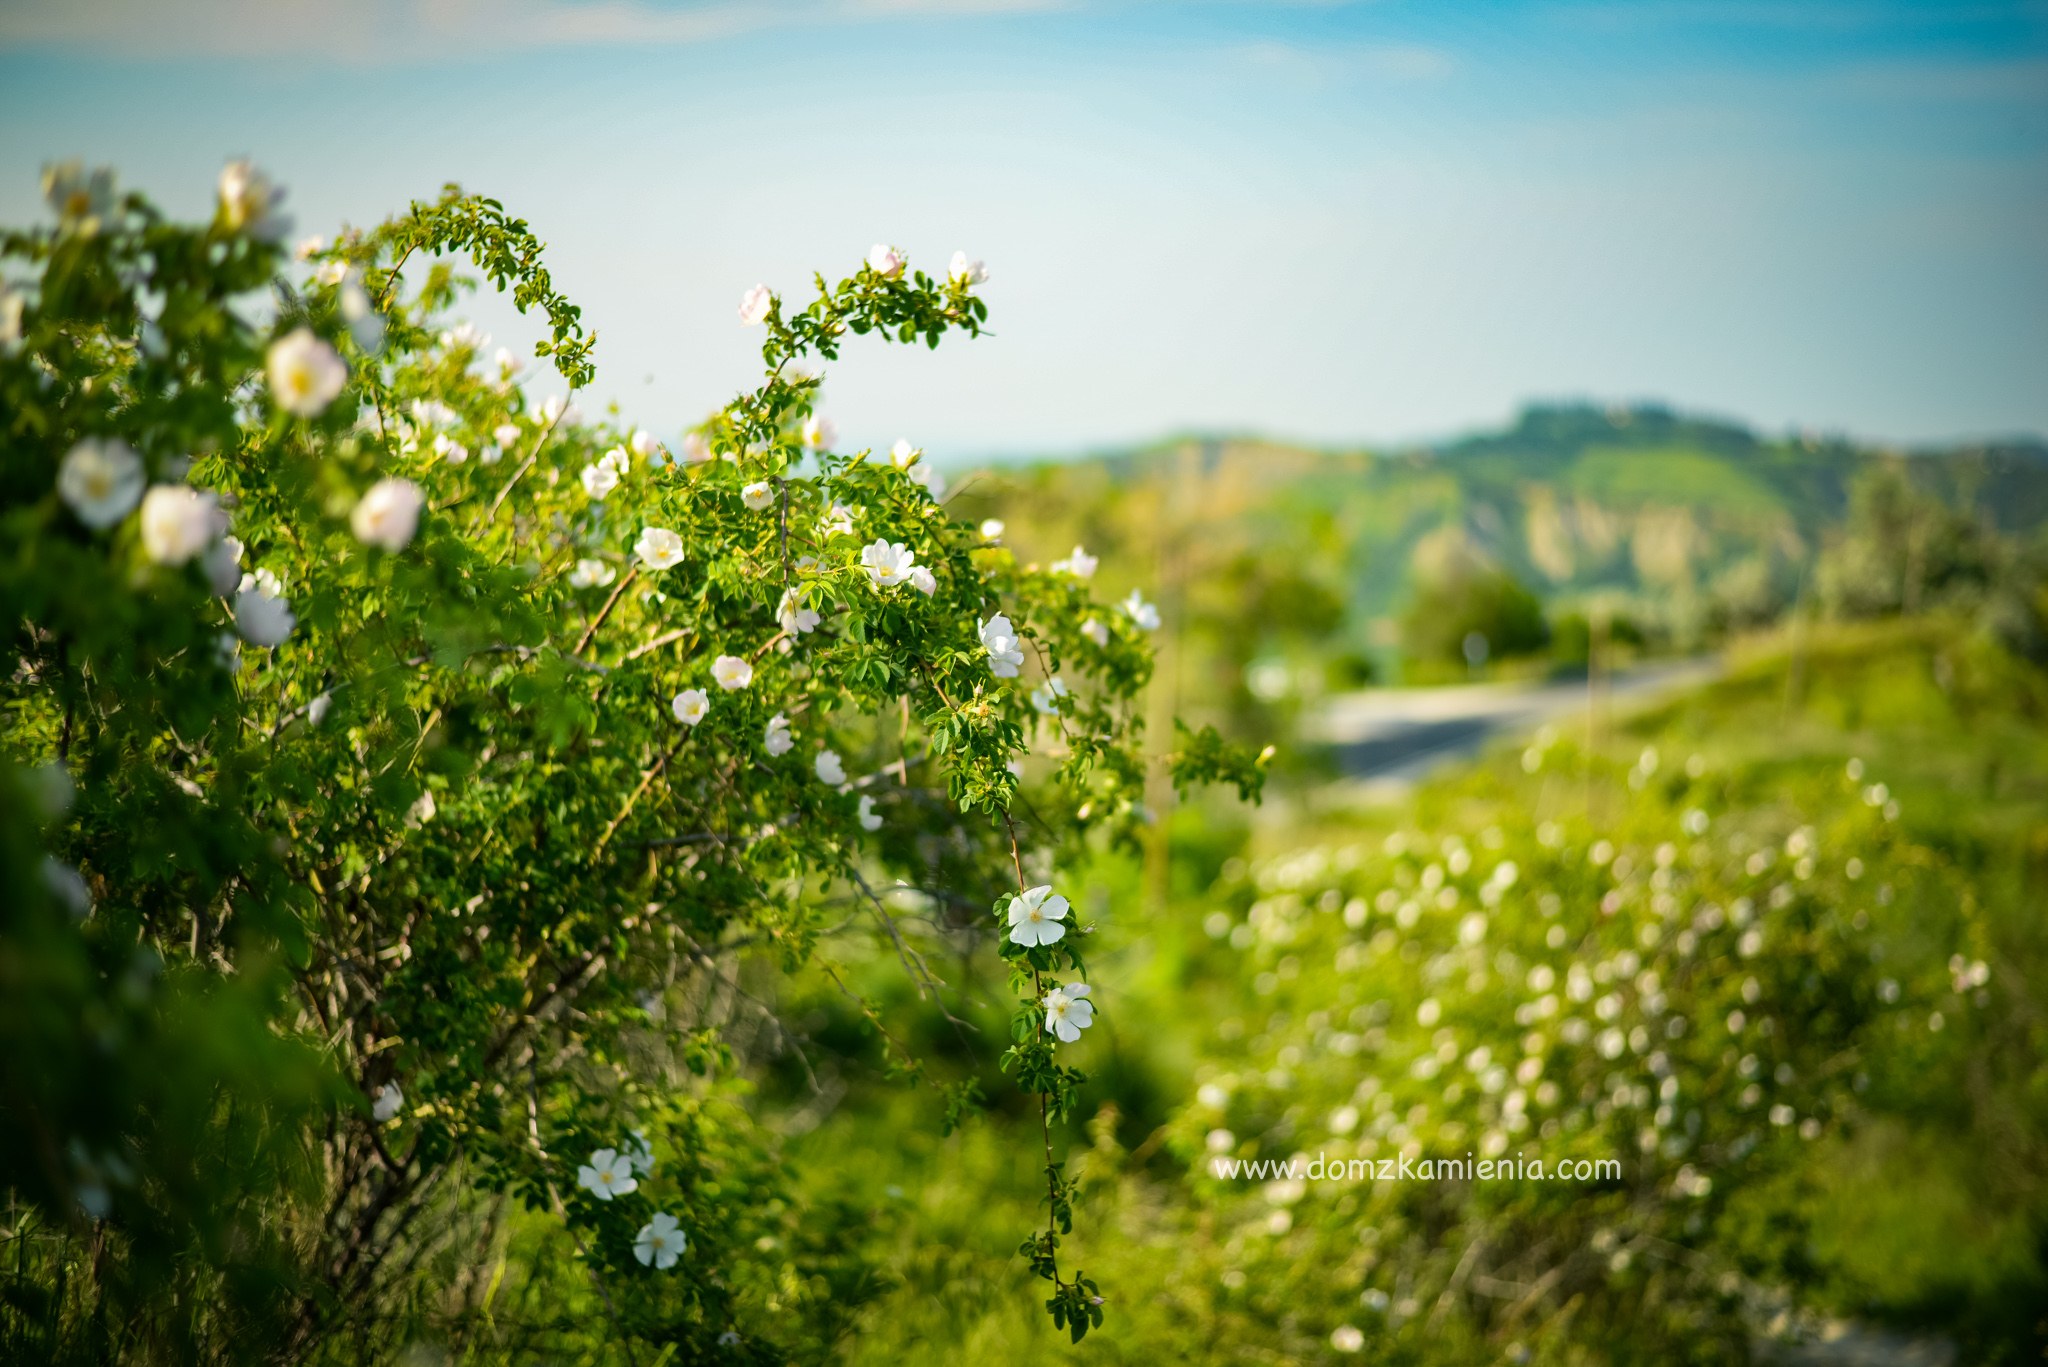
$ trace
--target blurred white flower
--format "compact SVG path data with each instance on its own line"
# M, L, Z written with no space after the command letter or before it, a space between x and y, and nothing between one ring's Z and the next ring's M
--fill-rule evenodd
M814 762L814 769L820 781L835 787L846 782L846 776L841 757L834 751L828 749L820 752Z
M321 262L314 270L314 279L319 285L332 287L341 285L348 277L350 272L350 264L345 260L337 258Z
M776 500L773 485L765 481L757 481L747 484L742 490L742 500L747 508L754 511L763 511L772 506Z
M493 362L501 382L508 382L523 371L526 363L524 359L505 347L498 347L494 355Z
M998 613L978 625L978 635L982 645L988 651L992 673L999 678L1016 678L1024 662L1024 655L1019 637L1006 615Z
M1092 1025L1094 1005L1089 999L1090 989L1087 984L1072 984L1047 991L1041 1002L1046 1014L1046 1024L1061 1041L1071 1043L1077 1041L1082 1030Z
M340 312L356 345L365 352L375 354L381 347L386 325L363 286L359 275L351 271L342 283L339 295Z
M637 1234L634 1245L635 1258L643 1265L652 1265L658 1270L667 1270L675 1266L687 1246L687 1237L676 1218L664 1212L656 1214Z
M1356 1353L1362 1350L1365 1340L1364 1334L1358 1327L1348 1324L1343 1324L1334 1329L1330 1336L1330 1342L1333 1349L1339 1352L1349 1354Z
M635 1128L630 1131L634 1143L623 1150L638 1176L650 1176L656 1165L655 1157L645 1129Z
M685 725L693 727L703 720L709 709L709 698L706 690L691 688L678 693L672 701L672 711L678 721Z
M74 159L60 164L44 167L42 185L45 197L65 227L86 234L96 232L113 210L115 202L114 177L112 168L100 167L87 172L78 160Z
M684 434L681 443L681 447L686 464L701 464L711 462L714 457L707 438L702 433L693 431Z
M631 456L624 446L614 446L606 451L597 463L610 468L622 478L631 472Z
M954 282L969 285L976 285L986 282L988 274L985 263L979 260L970 260L964 251L955 251L949 264L949 279Z
M1119 605L1139 628L1148 631L1157 630L1162 622L1156 606L1145 601L1139 591L1134 589L1128 597Z
M927 567L919 565L911 570L908 581L912 587L928 597L933 596L936 590L936 580L932 571Z
M801 441L805 447L813 450L828 449L835 444L837 437L836 426L827 418L813 414L802 424Z
M581 483L589 497L597 501L602 501L618 486L620 479L618 470L608 461L601 460L595 463L584 465L579 476Z
M861 560L873 583L882 588L890 588L908 581L915 567L915 557L903 543L890 543L881 538L862 549Z
M922 450L911 445L907 438L899 438L892 446L890 456L893 465L900 470L908 470L917 462L922 454Z
M1107 626L1092 617L1084 621L1080 629L1081 633L1089 640L1099 647L1106 647L1109 640L1109 632Z
M822 617L818 612L802 604L799 590L793 587L784 591L777 607L777 619L784 631L793 635L809 633L819 625Z
M466 446L444 433L435 435L431 450L448 464L459 465L466 463L469 457L469 452Z
M633 455L646 459L652 458L662 449L659 442L648 430L636 428L629 438L628 447Z
M850 535L854 532L851 511L846 505L835 503L820 517L819 530L823 536Z
M886 278L895 278L901 274L907 261L900 249L883 243L876 243L867 256L867 265L878 274Z
M1044 685L1032 692L1030 700L1035 710L1045 715L1053 715L1056 711L1058 700L1069 695L1069 691L1061 676L1055 675L1048 679Z
M1099 558L1088 554L1083 547L1076 545L1068 558L1052 563L1052 571L1056 573L1064 573L1085 579L1093 576L1099 564Z
M742 658L730 655L720 655L713 661L712 672L715 682L723 689L730 691L746 688L752 682L753 668L750 662Z
M551 395L535 404L533 411L539 424L543 426L572 426L579 422L581 417L580 410L563 395Z
M609 1201L618 1195L631 1194L638 1186L631 1159L612 1148L602 1148L593 1152L588 1164L579 1167L577 1174L578 1185L589 1191L600 1201Z
M421 488L408 479L387 478L377 482L360 499L351 513L351 528L358 540L391 553L401 551L414 538L424 498Z
M999 543L1006 529L1006 524L1002 519L990 518L985 520L980 524L979 533L983 540L992 543Z
M795 746L786 716L779 712L769 720L764 733L764 748L771 757L779 757L789 752Z
M212 542L221 525L215 497L184 485L158 485L151 488L142 500L140 522L141 539L146 553L159 564L184 565Z
M243 232L255 239L267 242L279 241L290 230L291 220L280 211L285 191L273 184L267 175L245 158L228 163L221 174L218 185L221 220L230 231Z
M616 571L607 561L595 558L579 558L567 579L570 586L579 589L609 585L616 578Z
M914 482L924 487L930 496L936 501L942 496L947 485L943 475L931 464L920 461L907 471L908 477Z
M290 636L296 624L296 619L281 591L281 584L268 569L244 575L234 603L235 624L243 639L256 646L267 647L278 645Z
M391 1120L398 1115L403 1105L403 1097L401 1089L394 1083L386 1083L374 1094L372 1110L373 1119L380 1124Z
M23 335L26 300L25 294L8 286L5 282L0 282L0 354L11 353L20 343Z
M1052 944L1065 936L1067 928L1062 922L1069 912L1069 902L1062 896L1052 893L1049 885L1040 885L1019 894L1011 899L1007 914L1010 941L1027 947Z
M738 309L739 320L746 326L755 326L765 322L773 306L773 296L765 284L758 284L744 293Z
M658 527L648 527L643 529L635 545L635 553L644 565L653 570L666 570L684 560L684 545L679 535L672 530Z
M236 537L229 535L220 537L206 552L203 565L210 587L217 596L226 596L238 587L241 575L240 561L244 550L243 543Z
M321 725L331 709L332 703L332 692L322 692L309 701L306 707L306 719L309 726L317 727Z
M316 417L339 395L347 380L347 366L331 345L302 326L273 342L268 349L266 363L269 386L278 406L301 419Z
M516 423L506 422L497 425L493 430L494 441L503 448L511 448L517 445L523 432Z
M877 813L875 799L870 795L863 795L859 802L857 818L863 829L872 832L880 829L883 824L883 818Z
M294 246L293 253L295 258L302 261L310 259L325 249L326 241L323 235L313 234L300 239Z

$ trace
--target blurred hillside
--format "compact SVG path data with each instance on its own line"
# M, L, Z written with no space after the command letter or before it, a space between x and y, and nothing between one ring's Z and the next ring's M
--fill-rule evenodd
M1554 668L1584 663L1589 620L1611 629L1619 645L1652 650L1696 650L1730 631L1774 621L1797 603L1834 617L1885 615L1973 591L2022 652L2037 649L2038 603L2011 600L2013 559L2036 556L2048 517L2048 445L2032 441L1903 452L1822 437L1768 437L1728 422L1682 415L1660 406L1530 406L1508 430L1397 452L1314 450L1248 438L1192 438L1074 461L1002 470L970 482L955 499L964 514L1005 517L1023 558L1056 559L1077 542L1119 568L1152 567L1132 582L1159 597L1170 627L1202 636L1220 657L1189 701L1257 703L1364 683L1438 681L1472 630L1487 636L1489 656L1540 655Z

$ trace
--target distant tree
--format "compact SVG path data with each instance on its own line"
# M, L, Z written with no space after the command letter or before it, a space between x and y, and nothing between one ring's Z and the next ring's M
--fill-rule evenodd
M1485 643L1481 659L1499 659L1536 653L1548 643L1550 634L1541 605L1535 596L1499 567L1465 558L1444 567L1421 581L1402 619L1402 641L1407 654L1416 661L1464 666L1468 661L1467 639L1475 636Z

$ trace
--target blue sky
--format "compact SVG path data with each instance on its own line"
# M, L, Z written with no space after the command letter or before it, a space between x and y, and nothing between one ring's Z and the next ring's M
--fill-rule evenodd
M107 162L174 211L204 212L221 161L248 153L286 182L302 232L373 220L451 179L502 199L549 240L556 277L600 332L598 397L667 432L749 382L757 340L733 316L739 293L757 281L798 291L815 268L844 273L879 239L936 268L959 246L989 261L993 337L933 353L855 347L829 377L826 408L860 445L908 435L943 457L1062 452L1194 429L1251 430L1332 444L1430 438L1497 422L1529 398L1659 399L1776 428L1801 425L1903 442L2048 430L2048 3L1403 3L1053 3L1046 0L760 0L735 6L628 0L109 0L8 0L0 9L0 218L34 217L39 165L62 155ZM482 305L476 313L506 342L531 337L509 311Z

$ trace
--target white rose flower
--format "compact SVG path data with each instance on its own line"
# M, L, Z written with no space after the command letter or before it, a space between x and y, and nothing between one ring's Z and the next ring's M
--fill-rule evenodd
M577 1174L578 1185L589 1191L600 1201L609 1201L619 1195L629 1194L637 1189L638 1185L630 1158L611 1148L602 1148L594 1151L588 1164L579 1167Z
M894 278L901 275L907 260L900 249L883 243L876 243L867 256L867 265L878 274L886 278Z
M319 263L314 272L314 280L320 285L330 287L339 286L349 277L350 265L346 260L332 259Z
M415 536L424 499L421 489L409 479L387 478L377 482L360 499L351 513L351 528L359 541L394 554L403 550Z
M650 459L661 450L661 444L652 434L644 429L635 429L627 443L631 453L644 459Z
M598 463L611 468L622 478L631 472L631 455L624 446L614 446L605 452Z
M219 179L220 216L229 231L248 233L249 237L268 242L278 241L290 230L291 222L279 209L285 193L247 159L228 162Z
M302 325L270 345L266 357L268 381L275 402L287 412L301 418L317 417L339 395L347 380L347 366L332 346Z
M674 1267L687 1247L687 1237L676 1218L664 1212L656 1214L637 1234L634 1245L635 1258L644 1266L649 1264L659 1270L667 1270Z
M778 622L784 631L793 635L811 633L823 620L818 612L802 604L800 591L793 587L784 592L778 604L777 611Z
M900 438L892 445L890 456L893 465L900 470L908 470L916 463L922 454L921 448L913 447L907 438Z
M835 787L846 782L846 776L841 757L834 751L828 749L820 752L814 762L814 769L820 781Z
M742 500L747 508L754 511L763 511L772 506L775 501L774 487L766 481L756 481L745 486L742 491Z
M755 326L765 322L773 306L773 296L765 284L758 284L745 292L738 308L739 317L744 326Z
M891 588L908 580L916 567L914 556L903 543L890 543L881 538L862 549L861 560L873 583L882 588Z
M821 534L828 537L838 535L851 535L854 531L851 509L842 504L834 503L820 519L819 527Z
M293 249L294 258L302 261L310 259L325 249L326 241L323 235L313 234L298 240Z
M460 465L466 463L470 454L466 446L443 433L436 436L432 445L433 452L447 463L453 465Z
M1106 647L1109 641L1109 631L1106 625L1091 617L1083 622L1080 632L1089 640L1099 647Z
M1006 529L1006 524L1002 519L990 518L984 520L980 525L979 530L981 537L986 541L992 543L999 543Z
M1012 898L1007 913L1010 942L1029 947L1052 944L1065 936L1067 928L1063 922L1069 911L1068 899L1052 893L1049 884L1030 889Z
M1069 695L1069 690L1060 676L1054 675L1048 679L1044 685L1032 692L1030 700L1034 708L1042 714L1051 715L1055 714L1057 701Z
M1098 558L1087 553L1083 547L1076 545L1070 557L1053 563L1052 572L1069 574L1084 579L1092 577L1098 566Z
M882 817L877 813L875 799L870 795L863 795L859 802L857 820L864 830L871 832L879 830L884 823Z
M684 560L684 544L679 535L668 528L648 527L643 529L635 545L636 556L651 570L666 570Z
M498 347L494 355L493 361L501 382L508 382L523 371L526 363L524 359L505 347Z
M444 349L457 352L479 353L490 344L490 335L466 319L452 329L444 331L439 335L439 342Z
M928 597L934 596L936 589L936 579L932 571L927 567L920 565L911 570L908 581L912 587Z
M219 514L214 496L182 485L157 485L148 491L141 503L140 530L145 551L157 564L184 565L211 543L219 530Z
M620 477L617 468L608 461L602 460L595 463L585 465L578 476L589 498L601 502L619 485Z
M753 675L753 668L750 662L743 658L730 655L720 655L714 661L712 667L713 678L721 688L729 691L743 689L750 685Z
M781 757L795 746L786 716L778 712L769 720L764 733L764 747L771 757Z
M678 693L672 701L672 711L678 721L685 725L693 727L703 720L709 710L709 696L705 690L693 688Z
M203 565L210 587L217 596L225 596L237 589L241 577L240 561L244 550L243 544L236 536L223 536L207 550Z
M85 526L102 531L122 520L141 500L146 483L142 459L132 448L118 438L84 438L73 445L60 464L57 486L61 498Z
M394 1083L386 1083L374 1094L372 1112L373 1118L378 1124L386 1123L398 1115L403 1105L403 1095L401 1089Z
M1024 662L1024 655L1020 640L1010 620L1001 612L978 625L979 639L989 654L992 672L999 678L1016 678Z
M43 169L42 184L45 197L65 227L87 234L96 232L115 207L114 175L111 168L97 168L87 173L79 160L74 159Z
M281 591L281 584L269 570L263 569L244 576L234 603L234 615L237 629L245 641L260 647L279 645L290 636L296 624L296 619Z
M964 251L955 251L949 265L949 279L954 282L971 286L986 282L988 275L985 263L979 260L970 260Z
M802 426L801 435L802 444L807 448L815 450L828 449L838 440L836 426L828 419L814 414L805 420Z
M609 585L616 578L616 571L607 561L595 558L579 558L567 579L570 586L579 589Z
M946 481L936 468L928 463L920 462L907 471L908 477L914 482L924 487L935 501L942 496L946 487Z
M1085 983L1055 987L1046 993L1041 1002L1046 1014L1046 1025L1063 1042L1071 1043L1077 1041L1081 1031L1092 1025L1094 1005L1090 999L1090 988Z
M1156 606L1145 601L1139 591L1134 589L1120 605L1122 609L1140 629L1150 631L1158 629L1162 621Z
M506 422L497 425L493 430L494 441L501 447L510 448L517 446L523 432L516 423Z

